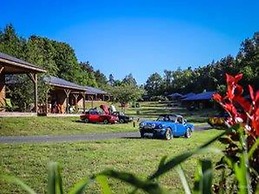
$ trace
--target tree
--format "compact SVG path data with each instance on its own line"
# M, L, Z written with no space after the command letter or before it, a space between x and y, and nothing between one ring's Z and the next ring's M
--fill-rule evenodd
M112 86L114 87L109 87L109 91L112 96L114 97L114 101L122 104L126 104L130 102L134 102L141 98L141 97L144 92L144 91L136 86L135 86L131 84L120 84L122 85Z
M94 76L95 74L95 79L98 85L98 87L103 88L107 85L107 80L106 76L102 73L100 72L102 71L99 70L95 71Z
M53 41L52 40L52 44L56 51L56 55L55 55L54 59L58 68L58 70L57 74L59 77L69 81L74 82L79 84L83 81L82 77L83 77L81 69L76 57L75 53L73 49L69 44L61 42Z
M26 44L26 40L25 39L18 36L12 24L7 24L3 31L0 31L0 51L4 53L8 54L21 59L25 59L25 52L24 52Z
M114 81L114 76L111 74L110 73L108 82L112 87L114 85L115 79Z
M148 97L149 96L153 96L160 95L161 86L162 82L163 81L161 76L157 73L153 73L147 80L145 85L144 88L147 92Z
M92 66L91 66L89 61L86 62L80 62L80 66L83 79L83 81L79 83L83 85L93 86L91 87L96 87L98 86L97 81L95 76L95 72Z
M122 80L122 84L126 84L134 86L137 86L137 83L135 79L131 73L130 74L125 76L126 77Z
M47 70L50 75L57 76L59 71L56 61L57 52L55 48L53 47L52 43L49 39L36 36L30 36L30 37L27 42L26 47L26 61L36 64L43 68Z

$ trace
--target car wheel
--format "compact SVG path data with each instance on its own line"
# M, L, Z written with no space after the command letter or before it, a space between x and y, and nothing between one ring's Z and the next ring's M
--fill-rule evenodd
M185 136L186 138L190 138L192 134L192 132L190 128L187 128L187 132L186 130Z
M84 123L88 123L89 121L88 117L87 119L86 117L83 121Z
M119 123L124 123L124 121L125 120L121 119L120 118Z
M165 134L165 138L166 140L170 140L173 136L170 128L167 128Z
M106 118L103 122L104 124L108 124L109 122Z
M144 138L144 132L140 132L141 138Z

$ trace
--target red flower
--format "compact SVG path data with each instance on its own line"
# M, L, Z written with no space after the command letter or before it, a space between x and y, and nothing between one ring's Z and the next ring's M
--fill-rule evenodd
M244 74L239 74L235 76L234 77L228 74L226 74L226 80L228 85L232 84L236 84L242 79L243 75Z
M212 97L215 101L220 102L222 102L222 96L220 94L216 93L214 93Z
M220 103L223 108L229 113L231 117L228 121L229 124L232 125L242 122L246 129L248 133L254 136L258 137L259 135L259 91L257 91L255 95L255 93L253 89L250 85L248 87L251 99L252 102L250 102L242 96L243 92L243 87L237 83L242 79L243 75L244 74L239 74L235 76L230 75L226 73L227 90L226 95L227 96L223 97L217 93L213 94L213 99Z

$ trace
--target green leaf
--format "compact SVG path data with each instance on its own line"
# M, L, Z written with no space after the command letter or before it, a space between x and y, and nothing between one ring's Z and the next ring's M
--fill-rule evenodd
M199 163L196 173L195 178L194 189L194 193L210 194L212 193L212 177L213 179L212 172L212 162L209 160L201 160Z
M15 184L19 186L24 190L30 194L36 194L36 192L26 184L24 182L17 178L13 176L7 175L0 175L0 179L5 181L9 183Z
M48 182L48 193L51 194L63 194L63 188L61 174L61 169L57 162L51 162L49 165Z
M246 141L246 137L242 128L241 126L238 130L240 138L239 139L240 143L242 146L242 152L240 158L240 162L234 164L234 170L236 178L238 182L239 194L246 194L251 193L250 188L250 179L249 174L247 169L249 169L249 165L248 158Z
M97 175L97 176L102 175L120 180L129 184L148 193L153 194L163 194L167 192L161 188L158 184L152 181L148 180L144 181L138 178L133 174L125 172L120 172L113 170L106 170Z
M180 165L176 167L176 171L177 171L181 180L183 187L185 191L185 194L191 194L190 186L189 185L184 172L181 166L182 165Z
M248 153L248 159L251 159L255 150L258 148L259 144L259 138L257 138L253 145L250 149Z
M92 181L92 180L88 178L84 178L86 179L83 179L74 185L73 188L70 189L69 194L83 194L86 188Z
M111 191L107 181L107 177L102 175L99 175L95 177L95 178L99 184L100 184L101 188L103 194L111 194Z

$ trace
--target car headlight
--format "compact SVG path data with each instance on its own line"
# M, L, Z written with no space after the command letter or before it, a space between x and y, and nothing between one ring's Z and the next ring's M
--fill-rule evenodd
M145 122L144 124L143 122L139 124L139 127L142 128L145 126Z
M158 127L159 129L163 129L164 127L164 125L163 124L159 124Z

